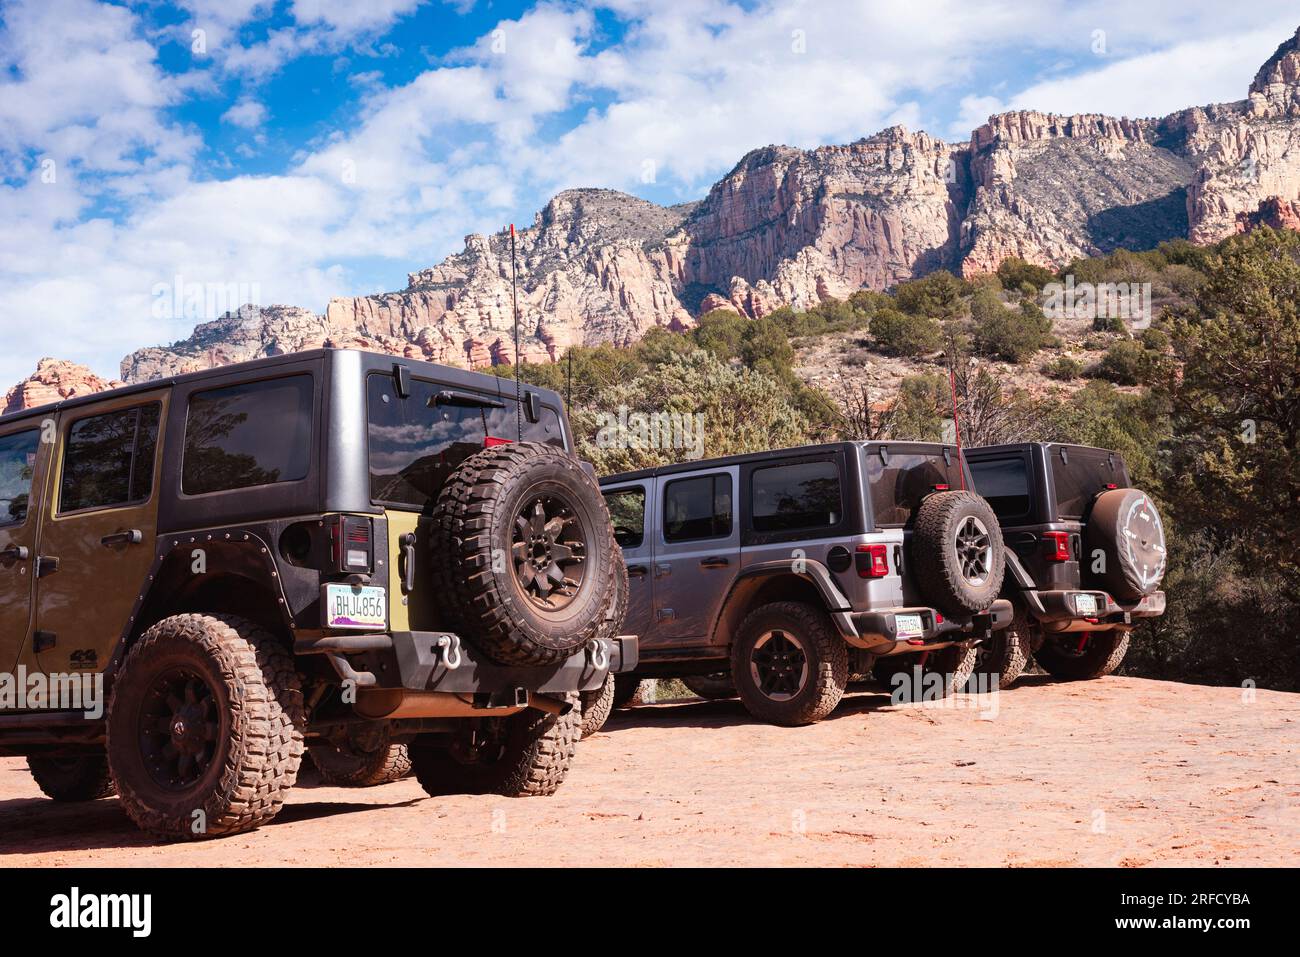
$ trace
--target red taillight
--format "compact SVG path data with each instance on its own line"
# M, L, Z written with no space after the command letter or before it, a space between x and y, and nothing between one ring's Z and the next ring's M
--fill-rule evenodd
M950 489L950 486L947 484L936 484L932 486L932 490L937 492L942 491L946 491Z
M1117 484L1113 483L1108 483L1103 487L1107 490L1114 490L1118 488Z
M334 517L328 527L331 549L331 556L336 570L340 572L369 572L372 564L372 532L370 519L364 517L343 515Z
M490 448L512 443L513 440L490 436L484 438L484 448Z
M887 553L887 544L861 544L856 546L855 565L860 578L879 578L886 577L889 573Z
M1069 533L1058 531L1043 532L1043 553L1046 560L1053 562L1065 562L1070 560L1069 545Z

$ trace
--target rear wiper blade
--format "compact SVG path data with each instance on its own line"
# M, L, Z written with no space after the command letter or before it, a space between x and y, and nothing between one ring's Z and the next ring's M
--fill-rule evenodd
M428 407L445 406L493 408L505 408L505 403L499 400L473 393L450 390L443 390L430 397L426 403Z

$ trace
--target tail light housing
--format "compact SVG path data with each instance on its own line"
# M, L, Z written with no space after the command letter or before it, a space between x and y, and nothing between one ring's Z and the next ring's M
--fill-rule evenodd
M881 543L874 544L860 544L856 546L855 555L855 566L859 577L870 579L886 577L889 573L887 551L888 545Z
M1070 560L1069 541L1069 533L1062 531L1048 531L1043 533L1042 543L1043 547L1043 557L1049 562L1066 562Z
M328 526L330 538L331 558L335 570L341 573L369 573L373 565L373 537L371 520L365 517L343 515L335 517L335 521Z

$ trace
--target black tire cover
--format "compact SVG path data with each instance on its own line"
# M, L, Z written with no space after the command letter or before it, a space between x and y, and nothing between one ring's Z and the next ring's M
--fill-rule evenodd
M1167 566L1166 540L1160 515L1150 497L1138 488L1106 490L1095 501L1085 527L1086 554L1081 557L1085 575L1090 575L1114 597L1122 601L1135 601L1154 592L1158 588ZM1098 565L1098 551L1102 560Z
M951 618L965 618L988 609L999 596L1005 569L1005 554L1000 525L992 509L984 499L971 491L944 491L928 495L919 508L911 540L911 558L923 600ZM969 528L981 529L986 537L987 553L981 561L983 574L972 574L968 557L958 553L957 540L969 521L976 523Z

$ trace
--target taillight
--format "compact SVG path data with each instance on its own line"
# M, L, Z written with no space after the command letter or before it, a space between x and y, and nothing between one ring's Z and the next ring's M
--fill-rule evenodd
M1043 556L1047 561L1056 562L1065 562L1070 560L1069 545L1069 533L1060 531L1048 531L1043 534Z
M514 441L507 438L496 437L492 436L486 436L483 443L485 448L490 448L512 443Z
M342 573L356 572L367 573L371 570L373 553L371 521L368 517L346 516L337 516L336 522L329 527L331 546L331 555L335 568Z
M858 575L862 578L879 578L886 577L889 573L886 544L861 544L856 546L855 564Z

